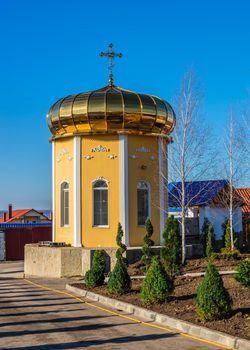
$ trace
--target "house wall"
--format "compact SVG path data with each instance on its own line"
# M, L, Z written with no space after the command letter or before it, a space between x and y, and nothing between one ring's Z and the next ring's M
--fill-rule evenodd
M209 218L208 219L212 224L214 228L215 239L218 240L222 239L223 231L222 233L222 228L221 226L225 220L229 217L229 212L227 208L217 208L205 207L201 207L200 210L199 220L200 234L204 220L205 217ZM238 233L242 231L242 213L241 208L235 208L233 214L233 226L234 232Z

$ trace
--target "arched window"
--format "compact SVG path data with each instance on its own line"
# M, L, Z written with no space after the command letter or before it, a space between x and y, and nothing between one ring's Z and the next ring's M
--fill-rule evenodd
M108 224L108 187L106 181L102 180L97 180L93 185L93 225L96 226L107 226Z
M137 218L138 226L142 226L144 225L147 218L150 214L149 210L150 206L150 199L149 186L146 182L142 181L140 181L137 186Z
M68 226L69 224L69 185L67 182L63 182L61 185L61 226Z

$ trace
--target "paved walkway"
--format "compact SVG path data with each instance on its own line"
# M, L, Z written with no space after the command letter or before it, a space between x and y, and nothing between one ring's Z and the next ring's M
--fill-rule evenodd
M0 349L29 350L72 349L107 349L111 350L124 349L128 350L132 349L183 350L218 350L222 348L159 329L136 323L132 321L89 306L67 295L58 293L48 290L44 290L28 283L22 279L23 263L0 263ZM64 292L65 280L49 279L51 280L32 279L33 282L39 283Z

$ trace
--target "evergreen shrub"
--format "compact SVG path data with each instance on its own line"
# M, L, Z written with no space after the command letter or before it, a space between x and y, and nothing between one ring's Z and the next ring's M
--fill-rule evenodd
M208 231L210 223L210 222L207 217L205 217L203 223L201 231L201 241L203 248L203 255L206 256L206 252L207 240Z
M127 247L122 243L123 231L121 224L119 222L117 232L116 241L119 248L117 249L116 254L116 263L114 268L110 274L107 286L108 293L111 294L116 295L120 295L126 293L130 290L131 286L131 282L130 277L128 274L127 267L127 260L123 257L123 253L126 251Z
M167 273L165 269L156 256L153 256L151 264L147 272L141 288L140 295L141 300L144 304L148 304L161 303L166 301L169 294L173 291L174 287L173 283Z
M117 295L121 295L126 293L130 291L131 285L131 281L127 271L127 266L123 259L117 259L116 264L114 268L110 274L107 286L108 293L110 294Z
M124 233L122 227L122 226L119 222L118 225L116 240L117 246L119 247L116 252L116 259L122 259L127 265L127 260L123 255L127 249L126 245L122 243L122 238Z
M153 227L150 218L147 218L145 224L146 233L145 234L143 240L144 241L142 249L142 255L141 260L142 266L143 264L142 270L146 272L148 269L151 263L151 260L153 255L151 247L154 245L154 241L150 238L153 234Z
M197 314L200 320L205 321L209 321L226 318L229 314L231 310L231 300L229 295L227 291L224 287L222 279L214 265L209 263L204 277L201 282L197 290L197 295L195 304Z
M212 254L214 250L214 230L212 224L209 224L207 236L206 247L206 257L211 258Z
M238 282L244 287L250 288L250 260L244 260L238 265L236 269L236 273L235 278L237 282Z
M93 258L92 265L91 269L86 272L85 277L85 283L87 286L92 288L103 285L105 277L104 275L105 269L105 254L104 250L96 250L94 253Z
M164 239L164 242L160 252L161 259L166 270L170 277L172 278L176 275L180 274L181 256L180 233L178 220L172 216L168 218L165 224L163 235Z

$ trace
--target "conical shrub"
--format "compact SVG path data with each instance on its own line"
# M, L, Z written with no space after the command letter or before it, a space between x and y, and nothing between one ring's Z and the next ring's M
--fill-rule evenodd
M118 260L117 258L116 264L113 270L110 275L107 286L108 293L110 294L117 295L121 295L126 293L130 290L131 286L131 281L127 271L127 266L123 259L119 258Z
M179 223L177 219L176 220L172 214L166 221L163 233L164 241L163 245L161 249L160 254L163 264L168 274L172 279L176 275L180 274L181 254L180 236L179 227Z
M142 285L140 293L140 299L144 304L148 304L161 303L165 301L174 288L173 283L169 276L157 257L153 255L152 261Z
M103 285L105 277L104 275L105 269L105 254L104 250L96 250L94 253L93 258L92 265L91 269L86 272L85 277L84 279L87 286L92 288Z
M201 282L197 290L196 304L196 311L198 316L200 320L205 321L210 321L218 319L222 319L227 317L231 310L231 300L229 295L226 289L224 288L223 281L216 268L210 263L209 263L204 277Z

